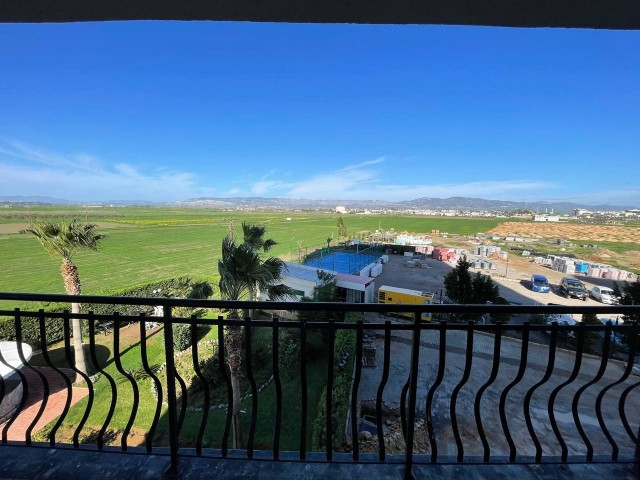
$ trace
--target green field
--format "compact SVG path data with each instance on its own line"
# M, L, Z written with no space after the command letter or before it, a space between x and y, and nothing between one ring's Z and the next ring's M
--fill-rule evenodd
M28 210L15 207L0 211L0 241L0 263L2 270L0 277L0 292L64 293L60 272L60 260L47 254L33 236L4 232L17 231L28 224L29 218L53 220L77 218L91 222L107 222L100 230L108 235L98 253L82 253L75 256L81 277L83 293L92 294L123 289L135 285L186 275L215 281L220 246L232 220L237 230L243 220L268 225L268 235L280 243L272 252L286 261L295 256L299 246L310 251L324 243L328 236L337 237L337 214L280 212L273 213L227 212L199 209L141 208L109 208L81 209L53 207ZM350 235L365 231L374 231L379 228L428 234L432 229L459 234L472 234L489 230L504 220L495 218L479 219L466 218L381 215L345 215L344 220Z

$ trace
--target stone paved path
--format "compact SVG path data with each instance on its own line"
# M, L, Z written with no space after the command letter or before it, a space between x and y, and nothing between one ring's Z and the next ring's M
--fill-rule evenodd
M25 441L25 435L29 426L33 421L42 403L44 390L42 381L35 371L24 367L21 371L27 379L28 389L28 395L25 407L9 429L7 438L11 441ZM35 367L46 377L49 387L49 399L45 409L40 419L32 431L32 435L38 431L62 413L67 399L67 388L62 376L49 367ZM75 404L88 394L88 388L73 386L71 405ZM0 427L0 431L4 428L7 422L4 422Z

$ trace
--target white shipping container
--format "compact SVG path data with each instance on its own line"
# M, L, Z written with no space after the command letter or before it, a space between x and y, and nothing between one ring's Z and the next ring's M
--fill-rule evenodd
M382 272L382 264L377 264L371 268L370 276L372 277L376 277L380 275Z

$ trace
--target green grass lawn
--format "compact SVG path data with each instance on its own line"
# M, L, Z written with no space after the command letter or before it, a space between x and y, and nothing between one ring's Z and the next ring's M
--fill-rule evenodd
M229 222L233 220L237 230L243 221L267 224L268 235L280 242L271 253L285 259L295 258L299 242L311 252L313 248L323 245L329 235L337 236L337 215L321 213L259 213L221 212L192 209L120 208L116 209L97 209L88 213L89 221L117 221L127 225L120 228L102 229L107 235L98 253L79 253L75 258L82 282L83 294L93 294L124 289L132 286L187 275L215 282L222 238L228 233ZM0 264L4 268L0 279L0 291L47 293L64 293L60 270L60 260L47 254L32 235L0 234ZM378 215L346 215L345 222L349 232L374 231L379 227L398 231L429 232L434 228L451 233L469 234L487 230L501 223L503 219L484 219ZM81 210L51 208L32 213L51 220L77 215L84 220ZM0 221L9 219L7 212L0 212ZM17 305L0 305L12 308Z
M119 373L113 360L113 349L112 336L97 335L96 339L99 362L106 372L116 380L117 400L114 414L108 426L110 432L108 443L119 445L121 432L128 422L133 404L133 392L130 382ZM290 379L282 373L282 386L283 404L280 446L282 450L299 450L301 403L299 379L296 372ZM258 410L255 441L255 448L271 449L274 432L276 404L276 388L273 382L258 395ZM107 377L102 376L94 383L95 393L93 406L80 438L86 439L96 435L104 423L113 397ZM140 399L133 426L133 432L139 434L129 441L129 445L139 444L151 426L157 403L151 389L151 379L138 380ZM326 359L322 357L308 363L307 449L311 443L312 426L320 393L326 382ZM122 329L121 363L125 371L138 369L142 365L139 338L136 325ZM207 420L204 441L207 447L220 447L226 418L226 409L217 409L210 412ZM70 442L72 433L81 420L88 404L86 396L71 408L57 436L58 441ZM180 445L193 448L203 417L202 411L188 411L180 434ZM165 360L163 335L161 329L147 337L147 353L150 366L161 365ZM155 446L168 446L168 420L166 404L162 409L154 441ZM248 437L251 415L252 400L248 398L242 402L243 415L242 420L245 442ZM259 385L273 374L270 361L262 365L254 364L254 373ZM60 344L50 347L52 361L59 366L67 367ZM226 388L221 388L212 399L211 406L226 403L227 393ZM269 332L265 329L256 329L255 342L270 342ZM191 363L190 352L181 355L183 378ZM37 434L37 439L43 441L55 422L53 421ZM216 329L212 328L202 337L201 344L216 336ZM39 355L35 355L31 364L44 366L44 359ZM163 372L158 375L163 383L164 396L166 400L166 378ZM188 403L192 406L202 407L199 396L197 401ZM246 380L243 384L243 393L249 390ZM199 358L203 359L204 347Z

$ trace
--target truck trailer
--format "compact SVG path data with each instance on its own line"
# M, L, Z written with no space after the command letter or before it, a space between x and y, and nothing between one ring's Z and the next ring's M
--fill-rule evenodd
M433 294L420 291L383 285L378 289L378 303L410 305L431 305L433 302ZM431 313L422 313L421 320L426 321L431 321L432 316ZM398 315L406 316L413 319L413 313L409 312L397 312Z

